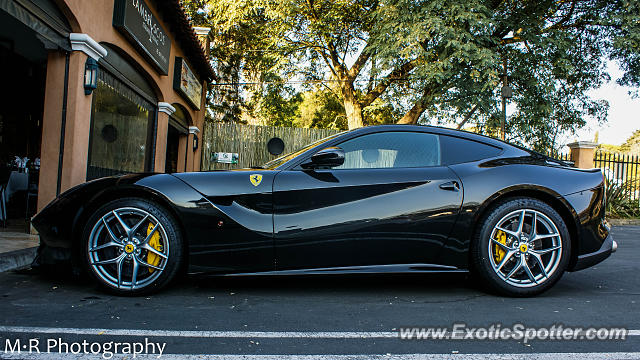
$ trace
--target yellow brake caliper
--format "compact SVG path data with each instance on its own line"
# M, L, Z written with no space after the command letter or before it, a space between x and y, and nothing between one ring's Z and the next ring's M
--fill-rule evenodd
M162 253L162 245L160 242L160 236L158 232L155 232L149 241L149 245L153 248ZM150 265L157 266L160 261L160 257L152 252L148 252L147 257L147 261ZM147 236L150 234L154 227L153 223L149 223L147 230ZM152 268L148 268L149 272L151 273L155 270Z
M495 244L494 246L495 246L494 258L496 262L500 262L503 258L505 256L506 252L500 245ZM496 233L496 240L502 244L506 245L507 235L506 233L500 230Z

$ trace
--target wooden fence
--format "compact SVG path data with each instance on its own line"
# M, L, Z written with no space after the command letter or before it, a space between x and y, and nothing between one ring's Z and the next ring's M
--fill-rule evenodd
M294 128L244 125L231 123L206 123L204 127L204 133L202 141L203 151L202 170L246 168L263 164L278 157L270 154L267 149L267 142L274 137L279 137L284 141L285 147L282 155L295 151L315 141L334 134L339 130L324 129ZM221 163L216 161L215 153L238 153L238 160L236 164Z

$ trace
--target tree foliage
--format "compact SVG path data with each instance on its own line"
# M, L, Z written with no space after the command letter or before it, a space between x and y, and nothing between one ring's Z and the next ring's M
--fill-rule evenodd
M636 130L620 147L620 150L624 152L634 153L632 154L640 155L640 130Z
M238 68L245 78L260 82L266 74L275 73L285 81L298 80L323 84L341 102L348 128L383 122L456 124L460 127L467 125L494 135L501 122L500 86L505 70L515 95L509 102L516 107L507 121L507 139L530 145L541 151L558 146L556 137L584 126L587 116L605 122L608 103L589 98L586 92L609 80L605 66L607 59L615 60L625 72L619 83L630 86L640 85L640 4L631 0L544 0L540 1L454 0L184 0L187 10L215 29L217 39L214 46L221 62ZM385 116L370 116L381 108L385 109ZM300 86L301 91L316 91L316 86L308 87ZM237 66L231 53L242 60ZM254 94L263 94L259 88Z

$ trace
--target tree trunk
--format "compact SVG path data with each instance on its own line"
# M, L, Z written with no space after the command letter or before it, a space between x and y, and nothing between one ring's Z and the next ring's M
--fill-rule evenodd
M423 101L417 101L414 105L396 124L416 124L418 120L422 113L426 110L426 106Z
M429 105L433 103L434 99L434 94L438 91L443 91L446 87L446 83L436 87L426 87L420 99L417 100L414 105L396 124L416 124L419 118Z
M345 109L348 125L348 130L359 128L364 126L363 121L362 107L355 97L355 93L353 88L352 88L351 84L346 83L342 85L343 104Z
M462 128L474 114L478 107L478 105L475 105L471 110L465 117L457 126L457 128L458 130Z

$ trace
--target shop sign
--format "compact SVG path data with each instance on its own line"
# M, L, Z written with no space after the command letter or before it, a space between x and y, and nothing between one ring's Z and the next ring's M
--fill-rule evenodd
M174 89L184 97L195 109L199 110L202 96L202 85L182 57L176 57L174 73L174 80L173 85Z
M127 37L157 69L163 76L168 74L171 45L171 41L155 16L151 12L149 7L144 0L115 0L114 7L113 25Z
M214 162L219 163L236 164L238 163L239 155L238 153L237 153L216 152L212 154L211 159Z

